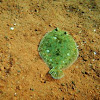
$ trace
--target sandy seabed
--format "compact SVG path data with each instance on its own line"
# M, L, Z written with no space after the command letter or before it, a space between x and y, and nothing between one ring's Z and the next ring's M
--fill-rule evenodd
M100 60L99 62L100 54L100 0L0 0L0 100L100 100ZM72 66L67 69L63 70L66 76L58 80L54 79L48 74L49 68L40 57L38 51L39 42L47 32L51 31L56 28L57 26L62 30L68 31L72 36L75 40L78 45L79 52L79 56L76 62Z

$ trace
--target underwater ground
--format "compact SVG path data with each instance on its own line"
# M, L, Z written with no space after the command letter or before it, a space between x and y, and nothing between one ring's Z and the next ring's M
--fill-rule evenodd
M100 54L100 0L0 0L0 100L100 100L100 60L99 62ZM49 68L41 58L38 52L38 48L40 41L47 32L51 31L57 27L62 30L67 31L72 35L78 46L79 52L79 56L76 62L71 66L67 69L63 70L65 76L58 80L52 78L50 74L48 74Z

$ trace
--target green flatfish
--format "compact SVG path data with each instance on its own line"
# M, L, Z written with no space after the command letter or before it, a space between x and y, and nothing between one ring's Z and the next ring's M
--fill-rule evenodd
M68 32L63 31L58 28L57 28L52 31L45 34L45 35L40 42L38 50L39 52L40 57L41 57L48 66L50 69L50 71L49 72L54 79L59 79L63 77L64 75L63 71L62 70L69 67L70 66L76 61L79 54L78 49L76 43L72 37L72 36L68 34Z

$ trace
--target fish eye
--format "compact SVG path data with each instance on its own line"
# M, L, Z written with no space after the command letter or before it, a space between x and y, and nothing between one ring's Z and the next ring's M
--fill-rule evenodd
M57 31L59 31L59 28L54 29Z
M65 36L67 33L68 32L64 32Z

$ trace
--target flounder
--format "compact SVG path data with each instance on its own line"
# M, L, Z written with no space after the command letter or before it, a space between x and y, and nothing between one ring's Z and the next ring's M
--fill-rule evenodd
M39 52L40 57L41 57L48 66L50 69L50 71L49 72L54 79L59 79L63 77L64 75L63 71L62 70L69 67L70 66L75 62L79 54L78 49L76 43L72 37L72 36L68 34L68 32L63 31L58 28L54 29L53 31L46 33L42 40L40 42L38 50Z

